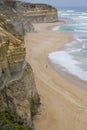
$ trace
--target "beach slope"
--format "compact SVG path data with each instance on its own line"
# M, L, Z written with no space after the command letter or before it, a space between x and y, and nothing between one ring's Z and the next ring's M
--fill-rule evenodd
M77 85L61 76L56 69L55 70L48 58L48 54L51 52L56 51L62 48L63 48L66 43L70 42L71 38L72 37L68 34L59 32L55 32L50 29L48 29L48 25L50 27L60 24L60 23L49 23L45 24L35 24L35 26L36 32L32 33L27 33L25 37L25 41L27 50L26 49L27 53L26 59L31 65L33 69L37 88L40 95L41 101L41 107L40 114L38 115L34 118L35 130L86 130L87 128L87 92L86 88L77 86Z

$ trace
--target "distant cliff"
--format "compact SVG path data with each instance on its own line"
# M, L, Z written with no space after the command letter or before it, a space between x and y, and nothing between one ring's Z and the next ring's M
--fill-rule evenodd
M8 6L8 4L13 7L14 4L14 8L20 13L22 13L22 15L26 18L27 17L28 18L30 22L36 23L47 22L54 22L58 21L57 9L56 8L46 4L36 4L21 2L19 1L18 3L18 1L13 3L13 1L9 0L6 0L10 2L6 2L7 4Z

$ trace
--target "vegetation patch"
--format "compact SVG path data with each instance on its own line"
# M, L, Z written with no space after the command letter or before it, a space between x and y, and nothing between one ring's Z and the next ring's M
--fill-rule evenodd
M4 110L5 111L0 111L0 130L27 130L27 128L25 126L21 125L18 124L16 116L13 115L10 111Z

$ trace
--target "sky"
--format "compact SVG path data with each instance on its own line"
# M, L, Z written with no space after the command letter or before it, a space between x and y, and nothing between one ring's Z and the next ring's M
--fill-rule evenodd
M25 1L37 3L46 3L56 6L86 6L87 8L87 0L23 0L21 1Z

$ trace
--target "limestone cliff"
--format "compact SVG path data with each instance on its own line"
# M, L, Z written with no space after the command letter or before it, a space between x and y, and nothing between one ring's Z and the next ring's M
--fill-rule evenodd
M34 31L34 26L30 23L48 22L52 22L57 21L57 10L54 8L48 5L42 4L37 4L25 3L12 0L0 0L0 118L1 116L1 111L3 110L7 110L14 114L16 116L17 120L21 125L25 125L27 128L27 130L33 130L33 124L32 120L34 115L38 112L38 110L40 103L40 99L36 88L32 69L30 65L25 61L26 49L25 49L23 37L26 32L30 32ZM22 130L24 129L19 129Z
M21 2L16 5L20 7L19 5L21 5L23 8L23 12L24 16L27 16L28 17L30 22L36 23L47 22L53 22L58 21L57 10L57 9L49 5L45 4L37 4L25 3L21 3Z
M38 112L38 109L40 102L39 96L36 89L33 73L32 69L28 63L26 63L25 59L26 49L25 51L24 41L21 35L16 31L14 26L13 25L13 20L14 18L18 18L18 14L15 12L13 8L9 7L3 2L0 1L0 111L4 110L8 110L12 112L17 117L17 121L21 124L26 126L28 130L33 130L33 124L32 119L34 115ZM0 126L0 129L2 129L2 126ZM21 30L21 34L23 31L24 30Z
M13 5L15 10L16 8L16 11L20 13L20 15L21 13L23 17L24 15L24 19L28 18L26 19L33 23L49 22L54 22L58 21L57 10L56 8L46 4L35 4L29 3L18 1L15 2L14 0L13 1L11 0L7 0L6 3L8 5L13 7Z
M17 2L16 7L17 9L18 7L18 10L22 11L23 15L28 18L30 22L35 23L50 22L54 22L58 21L57 10L57 9L49 5L45 4L37 4L27 3Z

